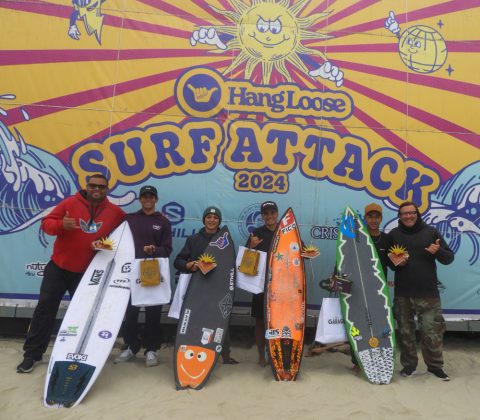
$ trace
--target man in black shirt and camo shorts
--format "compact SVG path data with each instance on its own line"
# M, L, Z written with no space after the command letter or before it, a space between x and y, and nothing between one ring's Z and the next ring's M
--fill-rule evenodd
M246 246L257 250L269 253L272 240L278 224L278 208L275 202L268 201L261 204L261 216L264 222L264 225L255 229L251 234L247 242ZM255 320L255 339L259 355L259 364L263 367L267 365L265 354L265 334L264 311L264 293L254 294L252 300L252 309L251 313ZM269 258L267 254L267 263Z

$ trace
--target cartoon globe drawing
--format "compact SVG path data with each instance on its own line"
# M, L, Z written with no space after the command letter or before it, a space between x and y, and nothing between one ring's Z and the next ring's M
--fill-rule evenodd
M431 73L436 71L442 67L447 58L447 45L440 33L433 28L421 25L416 25L405 30L399 40L399 53L402 60L407 67L412 70L419 73Z

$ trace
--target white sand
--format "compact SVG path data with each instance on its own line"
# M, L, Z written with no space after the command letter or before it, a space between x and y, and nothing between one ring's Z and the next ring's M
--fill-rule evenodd
M15 367L21 361L23 341L8 339L0 339L0 418L6 420L29 419L228 419L367 419L480 419L477 403L480 399L480 340L449 336L445 344L445 370L453 380L444 382L424 373L426 369L421 361L416 377L405 379L396 374L391 385L372 385L350 371L350 358L342 353L327 353L311 358L304 358L299 379L292 383L281 383L274 381L270 368L260 368L256 363L256 350L233 346L232 355L240 361L239 365L218 365L203 390L175 391L172 362L172 348L162 348L159 353L161 365L145 369L142 356L135 361L116 366L112 362L113 356L120 352L115 348L99 379L79 406L71 409L48 409L43 407L42 400L49 349L42 362L31 374L16 374Z

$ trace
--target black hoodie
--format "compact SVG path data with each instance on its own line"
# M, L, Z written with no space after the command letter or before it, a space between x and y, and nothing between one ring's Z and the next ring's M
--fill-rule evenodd
M453 262L454 258L454 253L447 245L443 238L437 229L428 225L419 217L414 226L410 228L406 226L400 221L397 228L394 228L390 233L393 245L401 246L405 248L409 254L409 258L406 266L399 266L395 267L395 296L411 297L418 298L428 298L439 297L437 272L436 267L436 260L442 264L447 265ZM435 243L437 239L440 239L440 249L433 255L426 250L429 245Z
M135 258L168 258L172 251L172 232L171 225L167 218L159 212L154 213L149 215L144 213L142 209L134 213L127 214L124 219L128 222L131 229L135 247ZM144 245L155 245L155 250L153 254L148 254L144 252Z
M183 273L190 273L193 271L186 269L186 264L191 261L196 261L200 255L204 253L212 238L220 229L217 229L217 232L213 233L207 233L203 227L199 232L193 235L188 237L184 246L176 257L174 261L174 267L178 270Z

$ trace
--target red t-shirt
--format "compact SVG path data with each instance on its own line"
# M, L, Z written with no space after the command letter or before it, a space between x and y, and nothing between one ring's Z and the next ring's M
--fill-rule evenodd
M57 236L53 248L52 260L60 267L71 272L81 273L85 271L95 254L91 247L91 242L109 235L112 230L119 225L126 213L106 198L99 205L94 207L83 197L81 192L77 192L74 196L67 198L61 202L42 220L41 227L48 234ZM63 226L63 219L67 212L79 227L71 230L65 230Z

